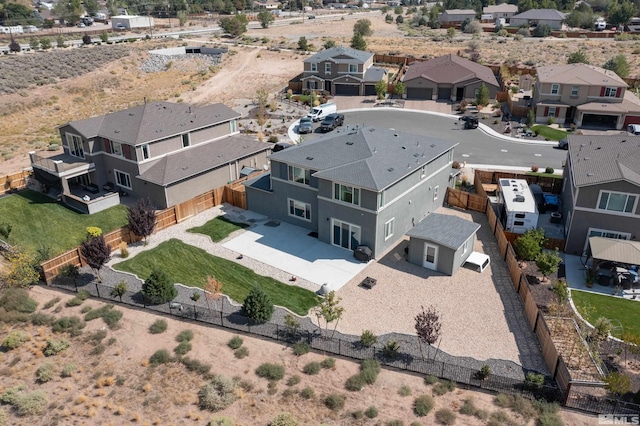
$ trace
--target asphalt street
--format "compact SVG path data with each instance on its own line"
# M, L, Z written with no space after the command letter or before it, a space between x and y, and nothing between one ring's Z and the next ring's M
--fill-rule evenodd
M454 151L454 159L462 163L508 166L529 167L536 165L542 169L549 166L558 169L562 168L563 163L566 158L566 151L558 149L548 144L542 144L529 141L511 141L491 136L478 129L464 130L462 126L456 119L430 114L390 109L345 112L345 125L335 131L345 131L346 126L369 125L386 127L407 132L426 135L436 138L459 142ZM304 135L304 139L309 141L324 135L319 132L317 123L313 134Z

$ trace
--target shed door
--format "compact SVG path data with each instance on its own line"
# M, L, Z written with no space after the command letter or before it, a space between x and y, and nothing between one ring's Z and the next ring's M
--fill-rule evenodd
M430 243L425 243L423 266L428 269L437 270L437 266L438 247L434 245L428 244Z

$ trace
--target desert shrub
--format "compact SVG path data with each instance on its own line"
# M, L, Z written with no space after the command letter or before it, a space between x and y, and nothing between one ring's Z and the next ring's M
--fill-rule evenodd
M402 420L396 419L394 420L389 421L384 425L387 426L404 426L404 424ZM413 424L410 426L414 426Z
M319 373L322 368L321 364L318 362L310 362L303 367L303 372L308 375L315 375Z
M7 416L4 410L2 409L0 409L0 426L6 426L7 422ZM19 47L19 44L18 45Z
M475 377L480 380L483 380L487 378L491 375L491 371L490 367L486 364L485 364L475 373Z
M182 330L176 337L176 341L180 343L183 342L190 342L193 338L193 331L191 330Z
M411 393L411 389L410 387L406 385L403 385L399 388L398 393L399 395L405 397L405 396L409 396Z
M392 359L396 358L398 354L399 348L399 344L395 341L388 341L386 345L383 347L382 352L384 357Z
M530 372L526 374L525 378L525 382L528 388L533 389L540 389L544 385L545 379L544 375L531 372Z
M84 314L85 314L92 310L94 308L88 304L81 309L81 313Z
M481 420L485 420L489 418L490 414L487 410L482 409L478 409L474 414L475 417Z
M510 408L526 420L537 417L538 412L531 400L525 398L519 395L516 395L511 397L511 404Z
M321 364L322 368L327 369L331 369L335 368L335 364L336 362L335 358L329 357L325 359L321 362Z
M414 411L417 416L422 417L426 416L434 407L434 399L429 395L421 395L414 400Z
M373 384L376 380L381 368L380 369L380 364L377 360L373 359L366 359L362 361L360 374L361 374L366 384Z
M47 302L43 307L44 310L49 309L57 304L62 299L59 297L55 297Z
M12 387L6 390L0 397L0 401L5 404L14 405L19 396L23 394L23 392L26 388L25 384L20 384Z
M30 319L31 323L36 326L50 326L54 323L55 319L55 316L40 312L35 313L31 314Z
M501 410L498 410L498 411L491 413L490 418L489 424L501 424L510 423L512 420L506 412Z
M363 389L366 384L366 383L362 375L363 374L356 374L348 378L345 384L345 388L350 391L359 391Z
M46 363L41 365L36 371L36 380L40 383L44 383L48 382L54 378L55 374L55 365L52 363Z
M351 417L357 420L359 420L363 418L364 416L364 414L362 410L356 410L351 413Z
M264 363L256 369L256 373L259 377L274 381L280 380L284 377L285 371L284 365L268 363Z
M6 312L16 311L22 313L33 313L37 307L37 303L29 297L28 291L22 288L7 288L0 299L0 304Z
M149 361L151 365L156 366L161 364L168 363L173 361L172 357L166 349L160 349L160 350L155 351L149 359Z
M42 353L46 356L53 356L57 354L62 352L70 347L70 342L64 339L49 339L46 341L46 345Z
M157 319L149 328L149 332L152 334L158 334L162 333L166 331L168 326L167 322L163 319Z
M188 370L199 374L204 375L208 374L211 369L211 365L203 363L195 359L192 359L188 357L184 357L179 360Z
M234 424L232 419L228 417L224 416L218 416L213 418L212 418L209 424L209 426L233 426Z
M19 416L30 416L43 414L47 406L46 393L43 391L36 391L29 394L20 395L16 400L14 404L15 407Z
M179 345L174 348L174 353L179 356L182 356L192 350L192 346L190 342L186 341L184 341L177 344Z
M432 390L434 394L440 396L453 391L455 388L455 383L449 380L445 380L447 381L441 381L437 383L433 386Z
M495 405L501 408L509 408L511 405L511 400L509 396L505 394L497 394L493 401Z
M249 356L249 352L248 348L244 347L241 347L234 351L234 356L238 359L242 359L248 356Z
M106 312L102 315L102 318L105 323L110 329L114 329L117 328L119 320L123 317L123 312L115 309L111 309Z
M298 384L301 380L300 376L296 375L292 375L288 380L287 383L288 386L293 386Z
M269 424L269 426L298 426L298 422L293 415L287 412L283 412L274 417Z
M306 387L301 391L300 392L300 396L305 399L312 399L315 395L314 389L310 387Z
M565 424L559 414L555 413L543 413L538 417L537 424L540 426L564 426Z
M21 331L13 331L6 337L2 343L2 347L8 350L16 349L31 339L31 336Z
M461 414L471 416L476 414L477 408L476 408L472 398L466 398L464 402L459 411Z
M62 317L58 319L53 323L52 327L52 331L56 333L69 332L71 336L76 336L81 334L81 330L85 327L85 323L77 316L73 316L71 317Z
M339 411L344 407L346 399L346 395L334 393L329 395L324 399L324 403L327 407L333 411Z
M438 379L439 380L436 376L432 375L427 375L426 377L425 375L424 381L426 385L432 385L438 383Z
M367 418L372 419L378 416L378 409L374 406L370 406L370 407L366 409L364 413Z
M233 336L235 337L231 338L227 344L231 349L235 350L241 347L243 343L243 339L238 336Z
M238 398L235 392L236 386L236 382L229 378L219 375L214 375L210 383L207 384L201 388L198 394L200 408L212 411L218 411L228 407Z
M516 35L521 36L520 41L522 38L523 37L530 37L531 35L530 30L527 28L519 28L516 34Z
M443 425L451 425L455 424L456 418L456 414L451 410L447 408L443 408L436 411L435 416L438 422Z
M300 356L310 352L311 348L308 342L299 342L295 344L294 344L292 350L293 348L293 352L296 356Z
M549 166L545 168L545 173L549 174L553 174L555 172L554 168L553 168Z
M377 343L377 337L372 331L368 330L364 330L361 335L360 338L360 342L362 346L366 347L370 347L376 343Z
M246 392L249 392L253 390L255 386L253 382L245 380L241 380L239 381L238 382L238 386ZM236 380L240 379L238 377L234 377L235 381Z
M73 363L67 363L63 368L60 375L64 378L69 377L71 377L73 373L77 370L77 365Z

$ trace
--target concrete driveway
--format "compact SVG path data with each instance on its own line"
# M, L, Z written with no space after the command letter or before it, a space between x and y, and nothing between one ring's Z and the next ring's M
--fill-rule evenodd
M330 290L338 290L355 276L359 274L367 265L356 260L352 252L320 241L316 238L309 236L310 230L283 222L266 220L222 245L224 247L261 262L287 272L291 275L310 281L320 286L326 283Z

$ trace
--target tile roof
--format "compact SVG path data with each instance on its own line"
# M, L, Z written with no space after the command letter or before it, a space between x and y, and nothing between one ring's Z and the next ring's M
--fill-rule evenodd
M431 241L448 248L455 250L459 249L469 238L477 232L481 225L476 223L456 216L439 213L431 213L423 219L414 227L405 234L408 236L421 239Z
M371 190L377 192L383 190L457 145L457 143L409 133L383 128L367 126L356 128L343 128L323 138L284 150L271 155L271 160L295 165L316 171L313 175L319 178L335 181Z
M565 19L565 14L554 9L531 9L522 13L512 16L511 19L525 19L546 20L550 21L557 20L561 21Z
M623 135L568 135L568 155L570 160L572 179L576 187L586 186L621 180L626 180L640 186L640 136Z
M135 107L83 120L73 121L67 124L87 138L100 137L136 145L166 138L241 117L239 113L221 103L213 104L201 107L165 102L150 102Z
M256 141L255 138L242 135L235 135L176 151L165 156L139 176L140 179L160 185L166 186L231 163L237 160L272 148L273 144Z
M627 85L615 72L591 65L578 63L574 64L545 66L536 68L537 80L541 83L563 83L580 84L596 86L606 85L612 87L627 87Z
M340 46L323 50L304 60L303 63L317 63L332 60L336 63L364 63L374 55L373 53ZM338 56L346 56L346 58L337 59Z
M452 84L476 78L479 79L492 86L499 87L498 83L491 69L480 64L458 56L454 54L449 54L421 62L415 62L409 66L403 78L404 82L421 77L435 82L439 84Z

